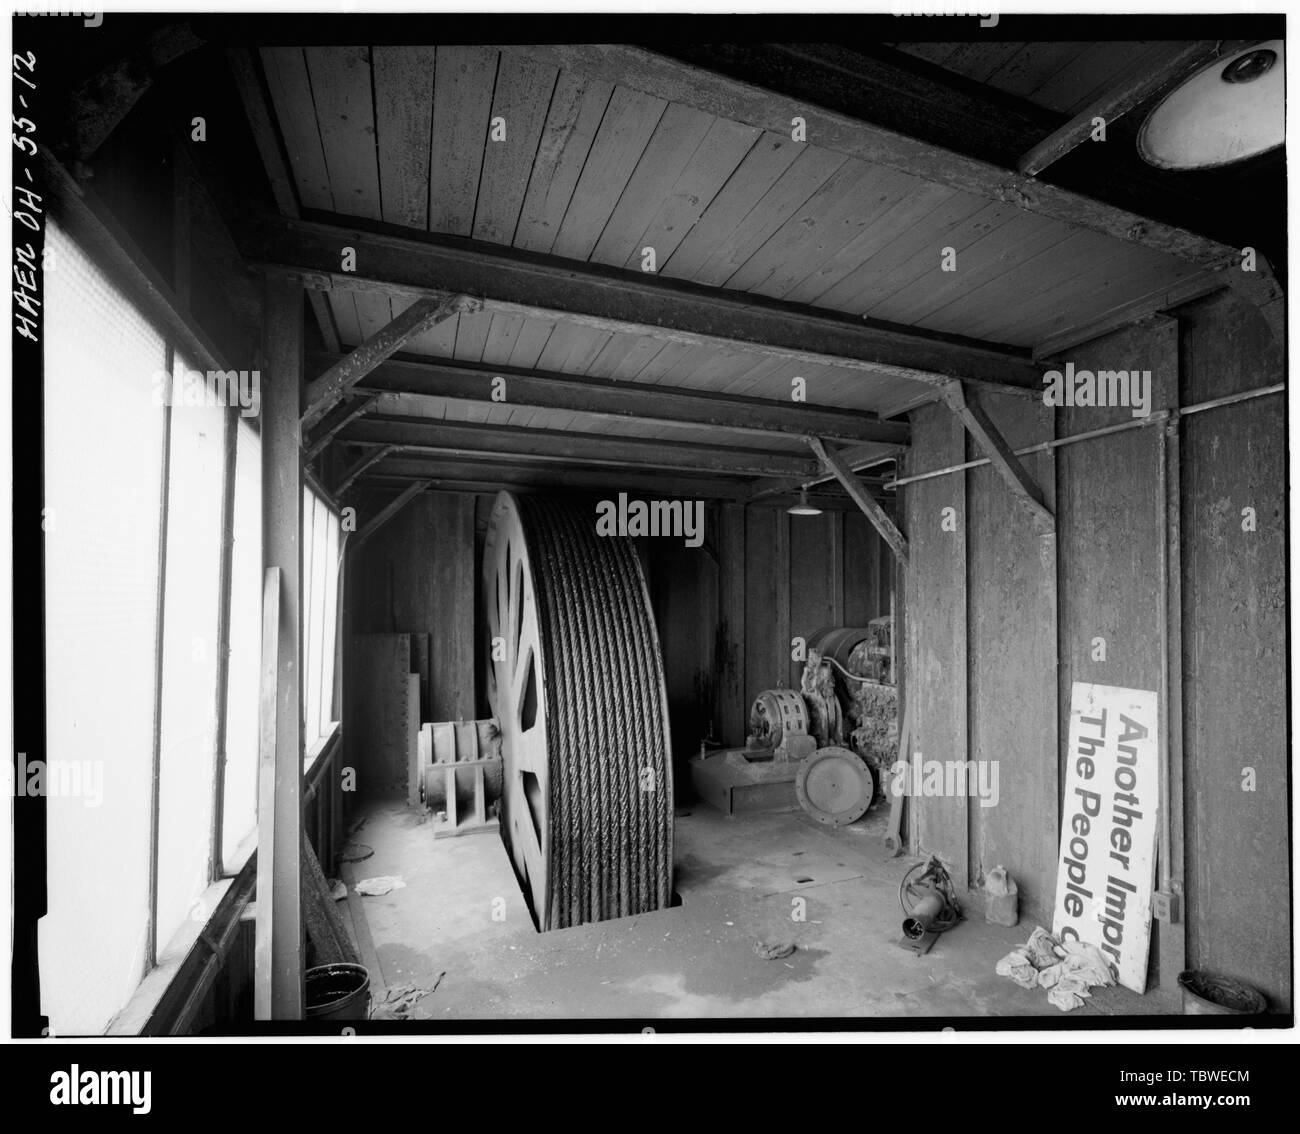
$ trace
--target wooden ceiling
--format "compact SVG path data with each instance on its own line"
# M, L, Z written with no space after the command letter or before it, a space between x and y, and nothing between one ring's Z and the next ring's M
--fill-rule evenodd
M645 248L652 247L659 275L907 326L1030 349L1065 328L1192 279L1199 270L1184 261L844 155L608 82L536 58L527 47L353 47L263 48L261 62L303 207L618 268L640 270ZM936 45L946 62L984 72L997 57L1005 77L1067 107L1082 101L1148 45L1107 45L1105 74L1090 62L1089 45L1067 45L1074 80L1038 74L1052 62L1039 51L1033 75L1016 66L1017 45L1003 44L976 55L972 45ZM427 347L435 356L473 358L475 350L568 353L578 373L609 369L599 358L610 344L589 334L562 335L552 347L544 328L500 325L448 328ZM341 338L354 343L383 313L345 294L332 299ZM647 348L620 359L618 377L636 379L640 361L655 381L657 353ZM723 389L744 377L744 367L716 370L713 388ZM505 119L505 141L491 140L490 121ZM956 271L944 271L944 249L955 251Z

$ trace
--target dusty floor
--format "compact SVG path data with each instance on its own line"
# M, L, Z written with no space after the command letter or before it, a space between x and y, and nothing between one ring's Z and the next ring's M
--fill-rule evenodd
M1061 1016L1042 990L1028 991L993 973L996 961L1030 934L1032 923L1008 930L972 920L943 935L925 958L901 949L897 885L912 858L888 860L881 847L885 810L878 805L861 823L837 830L821 827L798 810L724 816L702 802L680 810L676 825L676 909L540 935L535 931L497 833L434 840L425 813L393 799L363 806L364 824L352 837L375 851L372 857L343 867L349 889L348 907L363 960L371 970L376 1017L440 1020L504 1018L884 1017ZM1092 1001L1069 1018L1179 1011L1159 993L1136 994L1114 987L1095 990ZM356 881L382 875L399 875L407 885L382 896L357 896ZM763 960L752 951L755 941L796 945L789 958ZM408 989L432 991L400 1002ZM794 920L802 899L805 921Z

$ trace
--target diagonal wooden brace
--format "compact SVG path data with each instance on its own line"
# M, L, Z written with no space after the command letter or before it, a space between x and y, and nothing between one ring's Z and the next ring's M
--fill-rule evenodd
M481 309L480 302L463 295L421 297L390 322L334 364L323 374L308 385L302 422L304 429L314 426L361 380L411 339L433 326L456 314Z
M402 451L402 447L397 445L378 445L362 455L350 466L343 473L334 489L335 497L341 497L361 475L365 471L391 454Z
M908 566L908 542L881 506L870 494L843 458L825 444L821 438L812 435L807 439L815 454L829 473L835 477L893 551L899 563L905 570Z
M986 412L976 401L967 401L961 381L953 380L944 390L945 401L961 421L993 466L1007 483L1016 499L1025 506L1042 534L1046 535L1055 533L1056 524L1054 515L1047 507L1040 491Z
M431 482L427 481L416 481L408 486L396 497L386 505L360 529L349 543L350 550L354 551L364 544L372 535L397 515L409 502L428 488Z

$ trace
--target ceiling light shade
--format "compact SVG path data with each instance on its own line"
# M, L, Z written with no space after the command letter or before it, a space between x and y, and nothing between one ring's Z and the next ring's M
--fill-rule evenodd
M1282 145L1285 138L1285 73L1283 40L1272 40L1220 58L1195 73L1161 101L1142 126L1138 138L1138 151L1149 164L1166 169L1208 169L1241 161Z
M805 488L800 490L800 498L798 503L791 506L788 510L788 514L792 515L807 516L813 516L822 514L822 510L810 504L807 498L807 489Z

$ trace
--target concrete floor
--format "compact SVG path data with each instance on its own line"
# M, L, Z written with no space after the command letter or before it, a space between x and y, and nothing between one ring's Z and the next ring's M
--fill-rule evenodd
M861 822L842 830L822 827L797 810L724 816L703 802L678 811L675 886L683 904L670 910L544 934L535 931L499 837L495 833L434 840L427 814L398 800L376 800L362 806L365 822L352 838L374 849L373 857L343 867L350 893L347 903L363 960L372 971L374 1017L418 1020L886 1017L1062 1016L1041 990L1027 991L993 972L998 959L1030 935L1032 922L1008 930L972 920L943 935L925 958L901 949L897 885L913 858L886 859L882 847L886 808L879 805ZM1090 1017L1178 1012L1178 1003L1156 992L1141 996L1113 987L1095 990L1090 1004L1068 1015L1083 1026ZM355 894L358 879L398 874L406 887L375 898ZM795 944L795 953L783 959L762 960L753 950L754 942ZM405 989L434 990L401 1002ZM805 920L793 919L802 901Z

